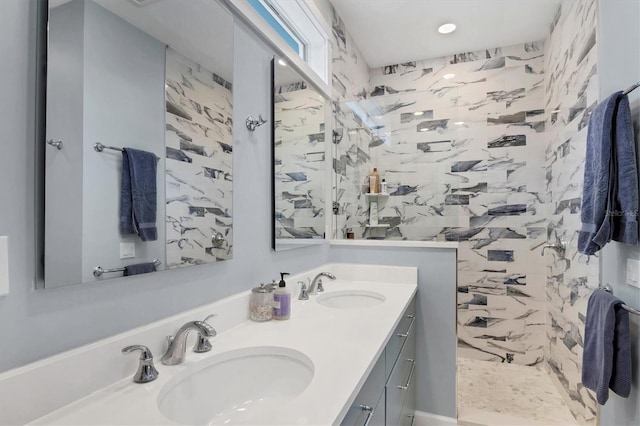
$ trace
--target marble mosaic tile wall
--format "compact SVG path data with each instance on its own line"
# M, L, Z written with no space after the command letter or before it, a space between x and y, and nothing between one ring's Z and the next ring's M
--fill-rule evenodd
M325 198L324 188L325 144L325 99L315 91L308 89L304 81L279 87L276 91L274 112L275 128L275 180L276 234L277 239L296 238L320 238L324 236L325 224L324 208Z
M577 252L577 239L580 226L580 210L586 146L587 125L590 112L598 102L597 45L596 33L597 5L596 0L572 0L564 3L555 20L546 49L545 107L548 144L546 151L546 199L550 206L548 236L551 241L559 238L567 242L566 258L561 259L554 253L547 256L547 268L548 274L546 290L547 317L545 357L552 373L560 384L569 407L581 424L595 424L597 406L591 393L581 385L581 368L584 328L587 300L592 290L598 286L599 260L595 255L590 260Z
M360 118L349 108L345 107L345 102L367 98L370 85L369 67L345 27L344 23L332 6L332 63L331 68L332 76L333 98L331 103L334 133L333 140L333 187L335 191L334 200L338 213L334 218L335 238L344 238L348 219L362 214L361 207L352 201L361 197L360 184L370 171L368 149L371 133L369 129L361 125ZM353 131L345 131L348 127Z
M546 214L544 200L544 152L546 139L544 117L544 45L540 42L523 44L394 65L371 70L371 87L368 99L343 103L340 109L349 113L342 136L354 134L368 141L345 160L338 158L336 172L343 171L340 190L343 196L344 227L354 231L356 238L371 238L460 241L458 273L459 355L478 359L534 365L543 360L545 308L545 284L544 263L539 251L546 238ZM389 225L388 229L367 228L368 205L362 191L362 181L375 166L388 184L389 197L380 202L380 222ZM360 163L360 174L349 172L353 160Z
M167 267L172 268L232 259L232 84L169 48L166 57L166 207ZM218 233L222 234L224 241L221 246L215 248L211 238Z

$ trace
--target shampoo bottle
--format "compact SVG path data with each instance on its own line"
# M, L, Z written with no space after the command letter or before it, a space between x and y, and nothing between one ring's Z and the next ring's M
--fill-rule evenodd
M369 177L369 192L373 194L379 193L380 191L380 177L376 167L374 168L372 173Z
M280 320L286 320L290 318L290 307L291 297L290 293L286 290L286 283L284 280L284 276L290 274L286 273L280 273L281 279L274 293L274 302L273 319Z

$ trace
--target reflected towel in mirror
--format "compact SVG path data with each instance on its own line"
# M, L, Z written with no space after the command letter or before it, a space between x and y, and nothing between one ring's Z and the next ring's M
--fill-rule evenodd
M152 262L143 263L130 265L124 267L124 276L128 276L147 273L156 272L156 265Z
M156 214L157 206L156 171L156 158L153 153L124 147L122 156L123 160L122 171L120 218L120 229L122 234L137 234L144 241L157 241Z

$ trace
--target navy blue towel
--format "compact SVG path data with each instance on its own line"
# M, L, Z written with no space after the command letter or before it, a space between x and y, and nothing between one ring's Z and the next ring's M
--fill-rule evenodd
M638 173L633 125L628 96L624 95L619 98L615 118L614 151L616 181L612 198L613 202L612 215L612 240L633 245L638 244L638 214L639 204Z
M638 226L637 222L638 204L638 188L637 167L633 129L628 97L620 92L616 92L601 103L593 110L589 121L581 212L582 229L579 234L578 245L579 252L589 255L595 254L608 242L613 240L630 244L638 244Z
M154 272L156 271L156 265L152 262L136 264L125 266L124 271L124 276L128 276L147 273Z
M582 367L582 381L585 387L595 392L598 403L604 405L609 395L609 388L617 394L623 397L629 397L631 386L631 357L628 312L621 307L622 301L606 291L600 289L593 292L588 301L585 330L585 336Z
M157 241L156 215L157 207L156 172L157 162L154 153L128 148L123 148L123 156L121 198L120 229L122 234L136 234L144 241Z

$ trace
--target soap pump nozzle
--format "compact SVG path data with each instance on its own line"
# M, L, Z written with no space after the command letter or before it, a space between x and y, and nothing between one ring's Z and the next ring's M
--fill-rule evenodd
M285 272L281 272L280 274L281 276L281 280L279 282L278 287L285 287L286 285L286 281L285 283L284 277L290 275L290 274Z

